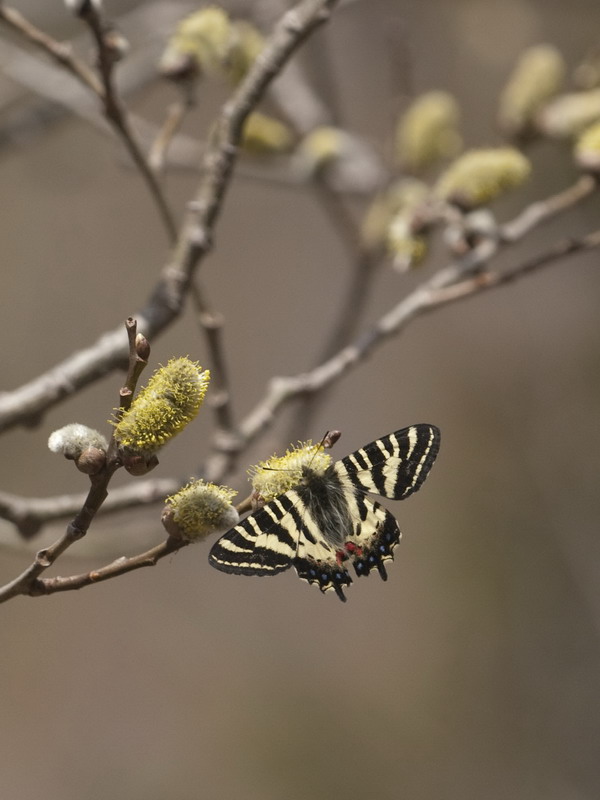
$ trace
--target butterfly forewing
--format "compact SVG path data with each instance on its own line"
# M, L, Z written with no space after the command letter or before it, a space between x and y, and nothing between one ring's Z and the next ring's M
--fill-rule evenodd
M295 515L293 492L288 492L252 514L219 539L212 548L209 555L209 562L220 571L238 574L257 575L273 575L290 568L297 549L298 530L302 523L301 519Z
M419 489L431 469L439 450L440 433L437 427L426 424L421 424L402 429L374 441L337 462L334 467L342 479L347 477L358 489L393 499L404 499Z

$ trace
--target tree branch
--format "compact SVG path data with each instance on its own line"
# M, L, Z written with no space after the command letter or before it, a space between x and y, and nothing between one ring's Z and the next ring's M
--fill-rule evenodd
M38 578L31 586L28 592L29 596L36 596L52 594L57 592L78 590L87 586L111 579L141 568L154 566L163 558L178 551L190 543L169 538L151 549L135 556L118 558L114 562L96 570L66 577L59 576L45 579ZM3 599L0 589L0 603Z
M45 498L25 497L0 491L0 518L12 522L24 539L29 539L39 532L44 525L50 522L71 517L80 509L85 500L85 494L69 494ZM155 503L164 499L167 495L175 493L181 486L184 480L175 478L151 479L139 479L125 486L112 489L102 506L101 513L104 515Z
M20 12L0 1L0 20L43 52L72 74L83 85L101 98L103 94L102 84L92 70L72 52L70 45L58 42L27 20Z

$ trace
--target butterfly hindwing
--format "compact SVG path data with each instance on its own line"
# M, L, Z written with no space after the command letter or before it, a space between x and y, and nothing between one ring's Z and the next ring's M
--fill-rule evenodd
M342 601L347 601L342 588L351 584L352 579L335 551L322 539L313 544L301 536L299 543L298 555L293 561L293 565L299 577L312 585L317 585L323 593L333 590Z
M346 539L344 549L351 561L358 576L369 575L372 569L377 569L382 579L387 581L387 573L385 567L385 562L393 559L393 550L399 542L401 537L401 532L394 516L386 509L374 500L357 492L353 497L358 513L358 518L353 514L355 522L352 532Z
M427 424L419 424L402 429L374 441L337 462L334 466L340 478L348 478L358 489L397 500L404 499L418 490L427 476L439 451L440 432L437 427Z
M346 559L351 561L358 576L369 575L372 569L377 569L382 579L388 580L384 562L393 559L393 550L400 540L401 534L396 519L384 507L349 486L346 496L348 509L347 530L343 531L337 548L331 545L322 537L308 539L304 533L299 539L298 556L294 559L293 564L299 576L310 584L318 586L323 593L333 590L342 601L346 600L342 589L353 582L343 563Z

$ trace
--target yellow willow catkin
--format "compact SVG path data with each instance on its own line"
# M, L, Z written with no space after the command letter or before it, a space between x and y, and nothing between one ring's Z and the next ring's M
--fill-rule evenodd
M308 133L300 143L298 150L300 156L312 172L316 172L332 163L342 156L349 136L340 129L330 126L321 126Z
M199 364L185 357L170 360L167 365L158 369L147 384L139 393L128 410L118 422L111 423L115 426L115 439L121 447L133 453L154 453L184 428L197 415L205 396L210 377L209 370L203 371Z
M580 134L584 129L600 119L600 88L588 91L571 93L558 96L550 103L543 108L538 116L537 125L541 132L548 136L558 138L566 138Z
M565 66L561 53L552 45L542 44L527 49L521 56L501 95L498 116L500 125L509 135L517 135L527 130L532 124L539 109L558 93L564 80Z
M488 204L504 192L521 184L528 178L531 170L530 162L522 153L512 147L474 150L466 152L453 162L440 177L434 189L435 194L442 199L455 203L464 208L469 209Z
M265 38L257 28L249 22L241 20L236 20L231 23L231 32L227 55L225 61L225 70L228 77L234 85L238 85L245 76L265 46Z
M430 91L416 98L400 119L396 129L395 144L396 161L405 169L417 173L439 160L454 156L461 148L461 138L458 131L459 115L458 105L452 95L443 91Z
M160 60L160 67L161 71L168 74L173 64L177 64L181 57L189 57L196 65L200 73L219 71L225 62L230 41L231 27L229 18L225 11L216 6L207 6L189 15L180 22L175 32L168 41L167 46Z
M586 171L596 173L600 172L600 122L598 122L588 128L586 128L577 141L574 152L575 160L579 167Z
M253 112L247 118L242 133L241 146L245 152L258 155L264 155L282 153L291 150L294 140L291 129L280 121L259 112Z
M232 505L232 499L238 492L226 486L221 486L199 479L191 481L175 494L167 498L166 503L172 514L173 522L178 526L180 537L187 541L198 541L213 533L219 533L227 531L239 521L239 514Z
M403 178L396 181L377 194L367 209L361 224L361 241L368 250L375 250L387 244L388 234L391 222L400 214L408 218L412 218L429 195L430 190L427 184L414 178Z
M309 440L287 450L284 456L274 456L249 469L253 488L265 501L269 501L299 484L303 475L303 467L309 467L317 473L322 473L331 464L331 456L325 453L322 444L314 444Z

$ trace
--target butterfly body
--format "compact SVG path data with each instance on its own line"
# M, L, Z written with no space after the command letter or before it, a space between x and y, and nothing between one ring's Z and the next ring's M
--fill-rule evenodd
M395 499L403 499L419 489L439 451L439 429L430 425L415 425L380 438L320 471L304 465L298 485L271 501L233 528L216 542L209 555L209 562L220 571L251 575L273 575L294 566L300 578L319 587L324 592L332 591L345 602L344 588L353 582L344 563L350 560L357 575L367 575L375 568L386 581L385 561L393 559L393 551L401 536L397 522L391 513L366 495L370 492Z
M314 520L315 524L328 544L335 548L342 548L344 541L344 533L353 527L347 500L347 493L335 471L335 465L331 465L323 472L319 472L308 467L303 468L303 481L295 488L305 507L307 514Z

